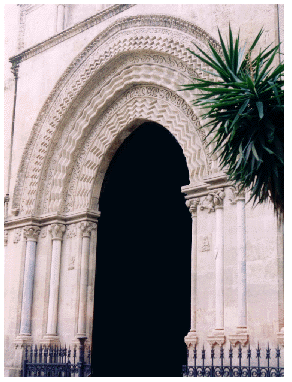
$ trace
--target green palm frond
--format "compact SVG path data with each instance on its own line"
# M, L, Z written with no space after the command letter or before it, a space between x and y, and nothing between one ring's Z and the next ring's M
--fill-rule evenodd
M207 135L208 143L214 145L213 154L218 155L221 169L225 169L230 180L240 185L241 188L249 188L254 204L261 203L269 199L274 205L276 213L282 214L284 210L284 92L283 87L284 63L275 64L275 59L279 49L279 44L271 48L271 44L252 58L254 50L263 32L262 28L248 50L240 46L239 35L234 39L229 25L229 40L226 46L218 29L221 48L221 53L217 52L213 46L209 45L211 51L207 52L196 46L196 51L190 51L193 55L206 64L211 69L207 71L211 75L209 80L196 78L192 84L183 85L183 90L199 90L193 104L203 110L203 119L209 119L203 127L208 127L209 131Z

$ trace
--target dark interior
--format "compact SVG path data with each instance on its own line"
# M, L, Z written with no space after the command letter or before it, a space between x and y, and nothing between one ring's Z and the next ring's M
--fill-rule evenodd
M105 176L100 197L99 207L101 214L98 225L93 335L93 352L92 356L93 376L108 377L181 377L182 365L186 363L186 347L183 340L190 327L190 271L191 249L191 216L186 206L180 187L189 184L188 170L183 152L177 141L164 127L148 121L134 131L119 148L112 160Z

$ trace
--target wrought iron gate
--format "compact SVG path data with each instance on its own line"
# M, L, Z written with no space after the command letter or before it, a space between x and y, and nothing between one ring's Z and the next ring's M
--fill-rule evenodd
M215 352L214 347L211 347L210 355L206 361L206 351L203 345L201 352L201 359L199 356L199 352L196 345L194 348L192 356L193 360L193 365L183 365L183 376L186 377L284 377L284 367L281 367L280 363L281 353L279 346L273 351L268 347L261 352L259 345L256 349L251 350L249 345L243 352L243 350L240 344L239 345L237 355L231 344L230 345L228 357L230 362L224 362L224 349L222 345L219 350L219 356ZM266 358L265 366L260 362L261 357ZM218 363L213 363L217 356L220 360ZM189 351L187 351L187 358L189 361ZM235 361L237 357L239 361Z
M23 377L85 377L89 376L92 372L91 365L91 349L89 348L85 356L84 346L85 338L79 338L80 344L78 362L77 359L77 350L75 346L72 352L69 346L68 350L66 346L63 348L55 346L31 346L30 348L26 347L23 364L23 371L22 373Z

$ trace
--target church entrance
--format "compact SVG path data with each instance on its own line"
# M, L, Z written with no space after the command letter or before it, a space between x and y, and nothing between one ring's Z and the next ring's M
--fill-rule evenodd
M191 233L191 217L179 188L189 183L188 171L183 151L174 137L163 127L155 123L147 122L135 130L121 145L111 162L104 180L100 197L100 205L101 217L98 224L93 334L93 375L103 377L180 377L182 364L186 363L186 350L184 339L190 328L190 289Z

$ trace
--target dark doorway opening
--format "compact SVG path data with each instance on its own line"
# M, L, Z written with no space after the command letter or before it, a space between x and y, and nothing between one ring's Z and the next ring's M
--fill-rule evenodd
M180 377L182 365L186 363L186 348L183 337L188 333L190 325L190 271L191 249L191 218L180 189L184 185L189 183L188 171L183 151L174 137L163 127L155 123L148 122L143 124L128 137L117 151L109 166L104 180L100 197L100 206L101 216L98 226L95 292L93 334L93 375L103 377Z

